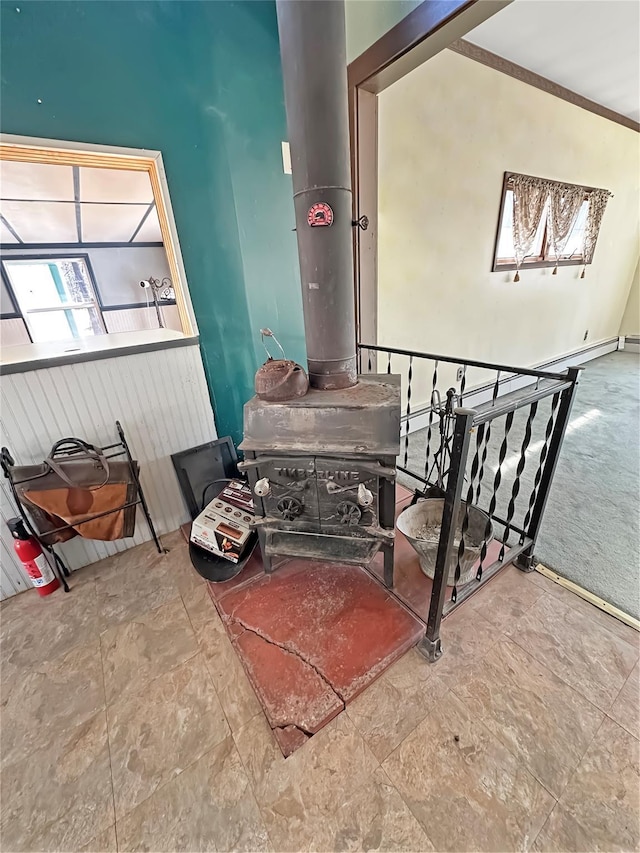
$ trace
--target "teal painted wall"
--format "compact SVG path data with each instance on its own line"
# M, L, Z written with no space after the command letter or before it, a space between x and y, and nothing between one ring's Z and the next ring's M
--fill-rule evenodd
M242 404L252 395L254 370L264 360L258 330L267 324L277 333L289 357L306 362L290 176L283 175L280 142L287 137L275 7L272 2L231 2L200 0L58 2L54 0L17 0L1 3L1 76L0 127L4 133L161 150L163 157L219 433L242 437Z

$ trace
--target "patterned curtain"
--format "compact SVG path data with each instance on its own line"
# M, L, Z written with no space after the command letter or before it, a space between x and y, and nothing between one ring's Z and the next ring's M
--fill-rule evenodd
M612 194L609 190L595 189L589 195L589 206L585 230L584 249L584 267L580 278L584 278L586 269L586 265L592 262L599 230L603 215L609 199Z
M519 281L519 269L525 257L530 253L549 193L549 182L542 179L523 175L513 175L511 182L513 190L513 237L517 269L514 280Z
M550 200L548 221L549 231L549 241L556 258L556 265L552 274L557 274L558 262L561 254L564 249L584 199L584 189L575 185L551 184L549 191Z

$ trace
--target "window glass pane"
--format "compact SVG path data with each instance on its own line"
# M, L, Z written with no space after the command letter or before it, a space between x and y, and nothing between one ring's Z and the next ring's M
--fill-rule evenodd
M81 303L91 301L95 301L92 285L84 259L57 260L54 264L64 288L64 302Z
M95 308L76 308L47 312L29 313L28 318L28 323L33 341L39 343L77 339L103 333L98 312Z
M105 334L104 327L87 266L84 258L37 258L26 260L5 260L4 265L20 309L30 330L34 342L42 342L66 340ZM88 306L78 310L78 305Z
M498 249L497 256L499 260L504 259L515 259L515 250L513 240L513 191L507 190L506 194L498 244Z
M561 258L568 258L572 257L577 258L582 257L584 246L584 239L589 203L586 199L582 204L561 256ZM549 246L549 257L552 258L556 257L551 246Z
M9 275L14 292L23 312L42 307L53 306L61 303L60 297L48 264L38 263L6 262L5 267Z
M537 259L541 258L543 250L543 243L548 213L548 201L543 211L533 243L533 244L527 257L525 257L525 264L527 259Z
M5 261L5 267L17 298L24 311L66 304L92 302L96 301L88 271L84 259L80 258L46 259L30 261Z
M506 190L505 201L498 243L497 260L515 262L515 249L513 239L513 190ZM524 261L541 258L548 206L545 206L532 247Z

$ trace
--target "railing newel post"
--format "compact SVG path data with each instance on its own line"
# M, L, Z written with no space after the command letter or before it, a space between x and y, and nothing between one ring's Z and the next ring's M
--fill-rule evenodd
M532 541L531 546L517 559L516 564L520 569L526 572L532 571L535 567L534 551L562 445L575 397L578 384L579 376L583 368L577 367L570 367L567 371L567 377L572 383L570 387L562 391L557 415L549 444L549 448L532 512L530 523L526 531L527 535Z
M475 411L471 409L457 408L455 412L455 423L440 534L425 637L418 645L418 650L433 663L441 657L443 651L440 636L440 628L447 585L449 563L453 549L456 526L460 505L471 433Z

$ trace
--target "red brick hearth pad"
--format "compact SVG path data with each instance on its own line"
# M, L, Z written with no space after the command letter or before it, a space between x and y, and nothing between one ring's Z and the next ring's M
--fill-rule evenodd
M270 575L252 570L244 581L242 576L221 584L209 584L211 595L259 699L284 755L289 755L339 713L386 669L424 635L424 624L411 614L377 581L361 567L293 559Z

